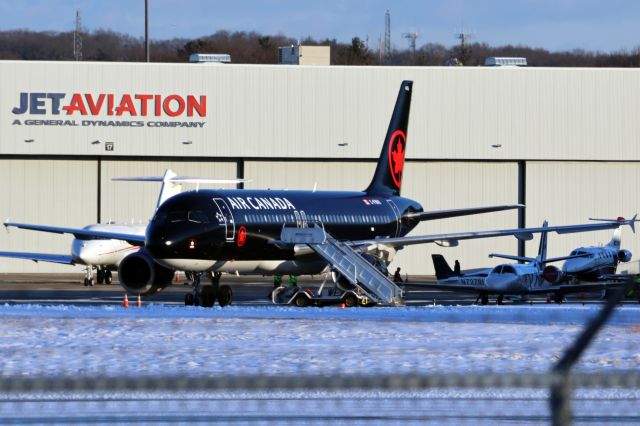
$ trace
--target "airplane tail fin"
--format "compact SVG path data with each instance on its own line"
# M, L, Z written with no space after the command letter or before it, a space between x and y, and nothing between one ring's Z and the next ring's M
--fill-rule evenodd
M545 261L547 257L547 236L548 232L546 231L542 231L544 232L541 232L540 242L537 259L541 262ZM545 219L542 226L544 228L548 227L548 223Z
M607 245L611 247L615 247L615 248L619 249L621 245L621 228L616 228L614 231L612 238Z
M365 192L372 195L399 195L401 187L402 177L405 159L407 130L409 117L413 81L404 80L401 85L385 139L375 172L373 179Z
M432 259L434 266L436 274L436 279L439 280L448 278L456 275L447 262L443 256L439 254L432 254Z

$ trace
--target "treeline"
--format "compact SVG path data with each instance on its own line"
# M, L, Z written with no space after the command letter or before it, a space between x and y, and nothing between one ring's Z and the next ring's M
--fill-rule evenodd
M304 45L331 45L331 64L336 65L406 65L433 66L459 64L470 66L483 65L486 57L497 56L515 56L527 58L529 66L570 67L640 67L640 47L630 51L621 51L609 53L579 50L552 52L545 49L522 46L507 46L493 47L483 43L473 43L462 48L458 46L447 47L437 43L428 43L416 48L415 52L409 49L395 49L386 56L368 46L359 37L354 37L350 43L339 43L334 39L316 40L309 38L299 41ZM151 44L151 61L156 62L186 62L191 53L229 53L234 63L273 64L277 62L277 47L297 44L298 40L282 35L265 35L253 32L237 32L219 31L214 34L196 39L153 40ZM0 59L35 60L74 60L74 37L72 32L38 32L22 30L0 31ZM144 39L106 30L81 33L82 45L82 61L144 61Z

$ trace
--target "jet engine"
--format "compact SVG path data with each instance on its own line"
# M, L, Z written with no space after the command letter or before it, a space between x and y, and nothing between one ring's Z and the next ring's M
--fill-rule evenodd
M551 284L555 284L559 282L564 278L565 274L558 268L552 265L547 265L543 270L542 274L544 279Z
M632 254L630 251L624 249L618 251L617 256L618 261L623 262L628 262L631 260Z
M118 275L121 285L129 292L134 294L147 295L156 293L162 290L171 283L174 276L174 271L161 266L152 259L144 250L140 250L125 257L120 263L118 270Z

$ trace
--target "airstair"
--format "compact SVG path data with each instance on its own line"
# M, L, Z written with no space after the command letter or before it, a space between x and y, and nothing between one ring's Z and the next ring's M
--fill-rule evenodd
M381 304L398 306L404 305L403 290L394 283L384 274L347 244L333 238L330 234L326 233L322 226L313 223L304 228L290 227L283 227L280 243L297 244L305 244L328 262L333 268L371 300Z

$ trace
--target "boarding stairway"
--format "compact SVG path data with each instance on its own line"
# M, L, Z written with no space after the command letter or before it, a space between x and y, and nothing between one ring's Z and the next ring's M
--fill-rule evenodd
M308 227L301 228L293 227L283 227L280 243L293 244L305 244L329 263L333 269L340 273L347 280L361 291L363 295L376 303L395 306L404 305L403 290L399 287L384 274L347 244L337 240L327 233L321 225L311 223Z

